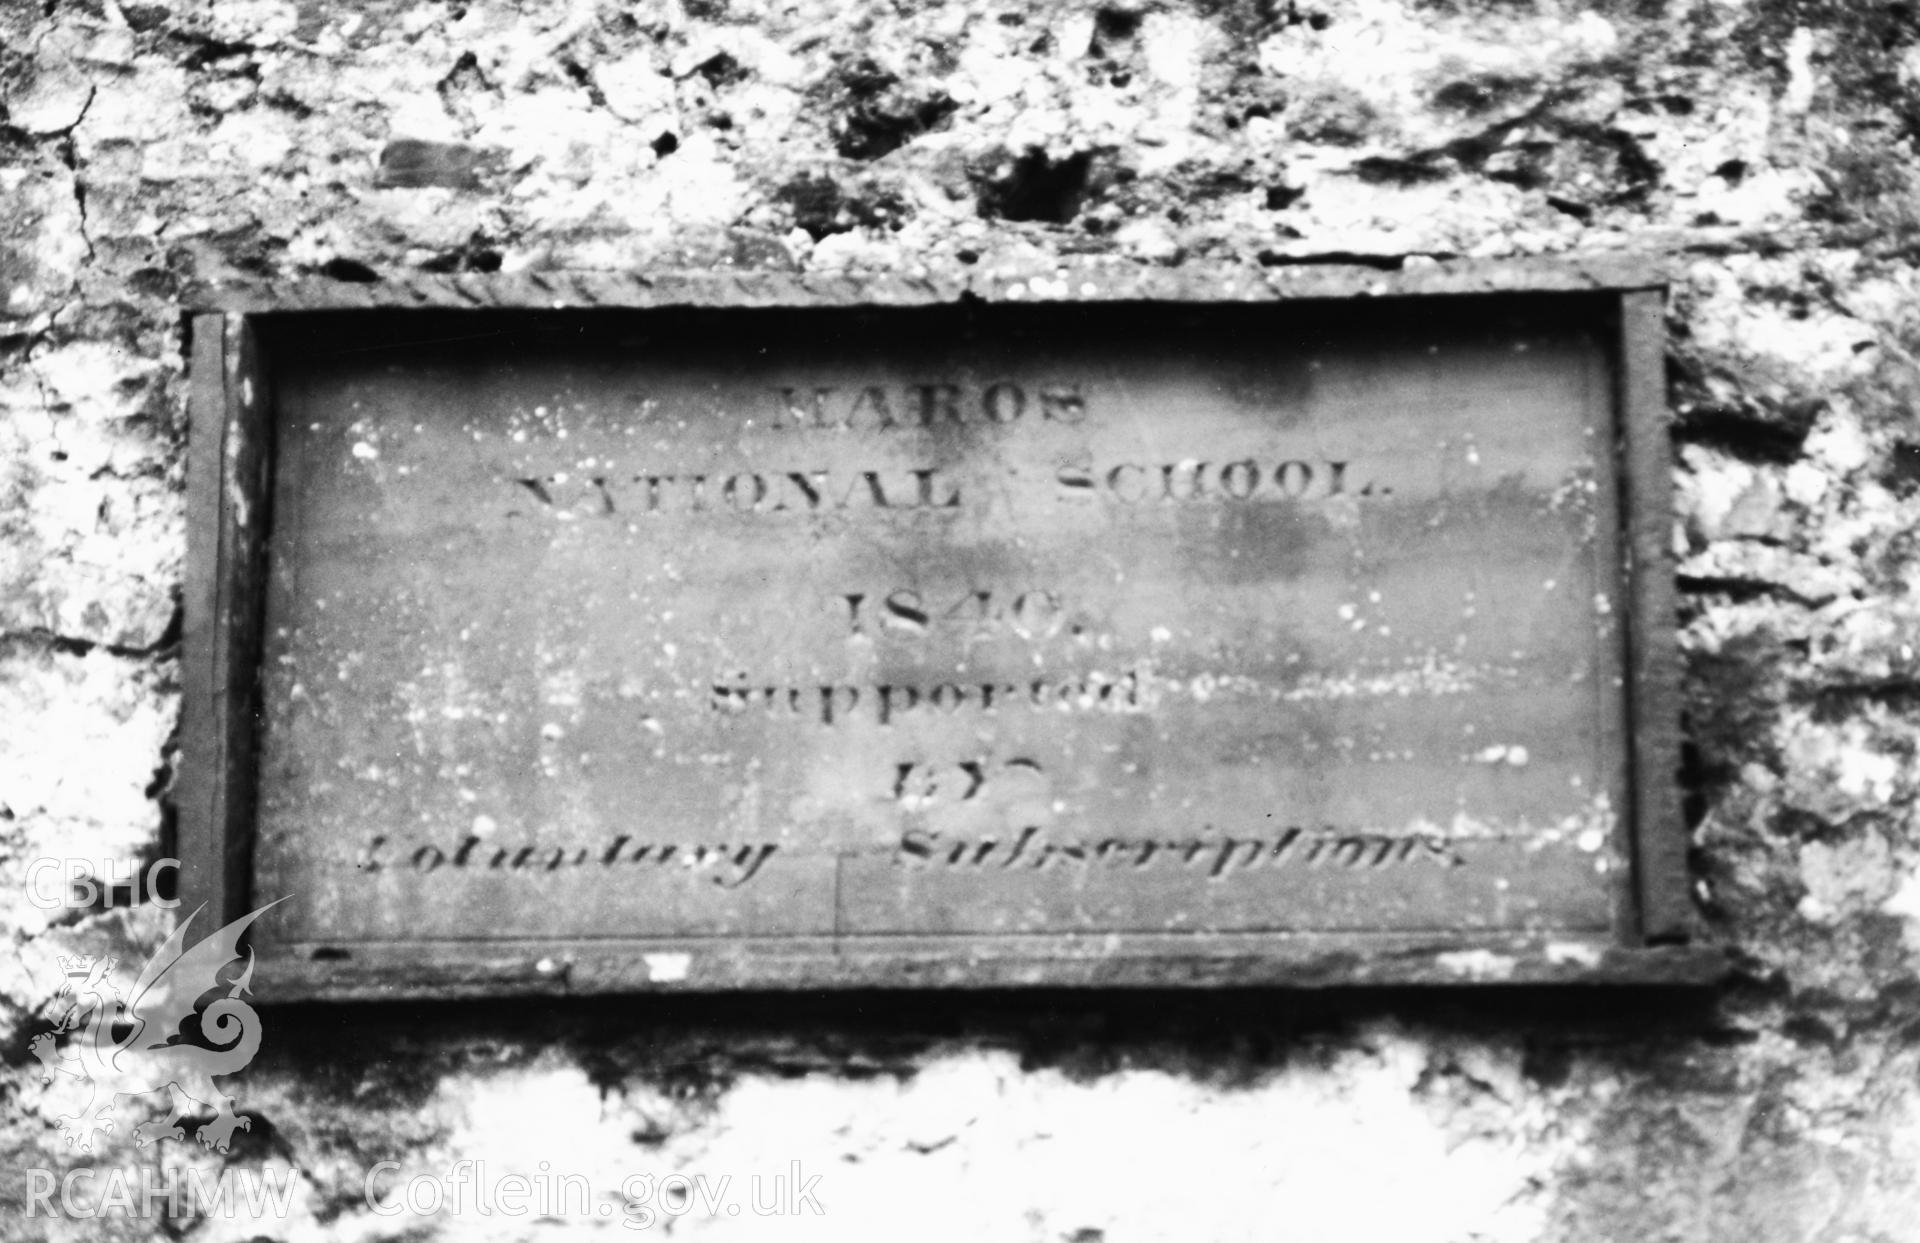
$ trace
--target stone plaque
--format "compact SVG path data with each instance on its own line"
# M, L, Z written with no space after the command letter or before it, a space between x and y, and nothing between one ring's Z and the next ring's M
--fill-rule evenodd
M281 324L264 353L270 430L249 892L293 899L260 935L270 956L407 987L407 962L527 963L570 986L939 978L1097 979L1111 962L1418 959L1426 973L1506 977L1522 962L1589 969L1639 937L1629 582L1621 449L1622 351L1618 315L1606 300L1542 297L1247 305L1015 306L314 317Z

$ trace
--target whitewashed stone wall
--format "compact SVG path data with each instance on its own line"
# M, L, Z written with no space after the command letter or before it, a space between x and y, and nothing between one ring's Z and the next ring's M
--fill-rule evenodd
M1142 1240L1900 1240L1920 1238L1920 766L1920 315L1914 137L1920 126L1920 18L1911 4L1861 0L1115 0L1114 4L944 0L902 5L744 0L8 0L0 5L0 928L0 1237L324 1240L627 1237L620 1196L561 1219L381 1216L362 1196L368 1169L395 1161L395 1180L483 1161L488 1176L578 1173L606 1192L635 1172L769 1180L800 1163L824 1215L685 1214L652 1227L702 1238ZM177 719L184 426L182 287L227 275L372 280L407 272L741 266L893 273L927 262L1034 265L1089 251L1160 263L1502 255L1619 248L1668 253L1678 274L1669 323L1697 892L1706 925L1738 951L1738 978L1703 1000L1460 995L890 998L601 1002L546 1015L529 1006L272 1011L265 1048L237 1092L251 1126L224 1157L178 1141L139 1151L122 1125L92 1155L63 1150L55 1123L72 1089L43 1083L29 1043L53 1018L59 954L146 955L170 925L151 907L48 913L26 901L25 869L48 855L131 860L162 854ZM23 1170L152 1166L297 1170L286 1212L203 1220L29 1218Z

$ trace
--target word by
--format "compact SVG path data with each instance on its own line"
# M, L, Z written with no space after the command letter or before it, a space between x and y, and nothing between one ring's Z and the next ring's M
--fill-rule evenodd
M179 874L180 860L173 858L162 858L147 866L143 872L138 860L59 858L39 858L29 865L26 875L28 902L40 910L87 909L106 898L114 888L129 888L137 901L143 897L157 908L172 909L181 905L178 898L159 897L158 878L164 870ZM66 882L64 890L52 891L43 885L44 881L56 874Z
M1042 765L1029 758L1014 758L996 764L987 760L966 760L951 764L916 762L897 762L892 783L892 797L910 809L918 809L944 797L956 801L969 801L979 797L993 775L1006 774L1044 780Z

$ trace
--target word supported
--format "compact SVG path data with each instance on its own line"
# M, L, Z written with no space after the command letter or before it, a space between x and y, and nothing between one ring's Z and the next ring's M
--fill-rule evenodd
M709 704L714 712L736 716L756 709L777 719L812 720L827 726L865 714L885 726L910 713L953 715L962 711L997 712L1002 706L1065 711L1080 710L1126 713L1142 712L1152 705L1143 695L1142 677L1137 670L1114 676L1097 671L1057 681L1043 678L1020 682L852 685L748 685L745 673L737 675L738 684L712 683Z

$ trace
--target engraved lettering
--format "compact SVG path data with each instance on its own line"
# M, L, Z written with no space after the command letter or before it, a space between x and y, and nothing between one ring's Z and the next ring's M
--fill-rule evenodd
M938 501L934 500L934 479L937 469L914 469L909 472L916 480L918 485L917 498L919 506L923 508L958 508L961 504L959 485L955 482L945 500Z
M1026 591L1015 598L1010 612L1011 628L1022 637L1030 639L1051 636L1058 633L1065 622L1064 603L1050 591ZM986 593L980 593L984 601Z
M893 796L897 801L922 800L931 798L934 788L933 779L925 766L910 761L896 764L896 776L893 785ZM909 795L910 784L912 791Z
M1068 870L1084 868L1176 869L1203 876L1208 883L1226 883L1242 873L1297 861L1303 866L1334 866L1352 870L1421 865L1455 868L1465 865L1449 840L1435 835L1343 830L1331 825L1315 832L1302 852L1293 851L1308 831L1292 826L1271 837L1215 836L1210 826L1195 836L1171 838L1109 836L1093 842L1077 839L1048 840L1041 827L1029 825L1003 854L995 838L944 837L937 831L910 829L901 833L895 857L898 863L915 866L977 867L994 858L1002 870L1019 864L1034 870Z
M1335 862L1350 868L1363 861L1366 855L1368 844L1364 839L1350 838L1341 838L1334 843L1331 856Z
M736 878L729 882L724 876L713 877L714 882L724 888L733 889L743 886L754 878L779 848L776 843L763 843L756 846L740 846L731 858L737 873Z
M1183 462L1161 466L1163 499L1170 501L1191 501L1201 499L1205 493L1203 478L1207 463L1189 460ZM1178 480L1183 473L1187 476L1186 492L1182 494Z
M1095 482L1089 470L1085 467L1073 464L1063 464L1056 469L1056 481L1062 490L1061 494L1062 498L1079 499L1088 499L1095 495Z
M1252 459L1227 464L1220 473L1220 489L1227 498L1242 501L1250 499L1258 488L1260 477L1259 467ZM1236 476L1241 482L1236 485Z
M900 589L890 593L883 602L885 612L884 623L894 628L908 630L916 633L924 632L930 619L923 602L918 593L908 589Z
M763 477L757 474L741 474L728 477L723 486L723 494L731 508L741 512L749 512L757 508L767 496L767 486Z
M1129 714L1150 710L1158 697L1142 690L1157 685L1132 671L1114 677L1097 671L1065 682L1040 677L1024 683L939 683L928 686L892 683L870 686L838 684L821 685L749 686L742 675L736 675L737 685L721 679L710 683L709 710L719 715L738 716L757 706L770 717L832 725L848 719L864 707L879 724L888 724L907 713L937 709L953 714L970 709L985 713L1023 706L1038 710L1089 711Z
M792 388L777 389L780 403L773 425L776 429L782 427L781 415L786 416L794 427L826 427L831 425L827 422L826 406L827 398L836 390L826 387L819 387L811 390L807 404L803 405L799 394Z
M1295 498L1303 496L1311 486L1314 474L1311 466L1304 461L1291 460L1280 463L1275 472L1275 484L1284 495Z
M587 515L606 516L616 511L604 477L579 478L563 473L545 476L518 478L512 481L540 500L546 507L559 511L559 517L569 517Z
M736 714L746 710L750 702L751 691L743 686L729 686L722 683L716 683L711 686L712 693L711 706L718 711L729 714ZM738 675L744 681L745 674Z
M991 607L992 593L988 591L974 591L962 596L948 609L941 613L942 620L971 620L978 623L990 622L992 616ZM962 614L968 611L971 605L972 619L963 619Z
M823 686L819 688L821 701L821 723L830 726L835 722L836 711L842 716L849 716L860 703L861 696L859 688L848 686Z
M888 429L896 426L885 390L879 386L866 386L860 390L843 426L856 427L862 423L864 416L872 420L872 426L876 429Z
M931 426L939 419L959 424L962 420L958 404L963 392L958 385L950 384L917 385L913 390L917 393L919 422L921 426Z
M1213 878L1217 879L1235 865L1236 852L1245 851L1238 864L1241 868L1251 867L1258 861L1261 851L1261 843L1238 841L1232 838L1225 838L1219 845L1214 864L1209 874Z
M489 853L479 851L482 839L469 833L450 854L436 843L423 843L407 856L413 870L425 876L443 868L462 869L482 866L478 858L484 854L487 870L529 873L593 867L605 869L621 863L651 865L662 868L677 865L685 874L702 873L717 886L734 890L754 880L779 850L778 843L642 843L627 851L631 835L616 835L604 847L530 844L498 847ZM368 850L376 854L388 839L376 836Z
M880 725L890 724L896 714L912 710L919 703L920 693L918 688L883 685L878 688L878 716ZM896 709L896 696L899 702Z
M1154 499L1169 503L1273 502L1283 500L1318 500L1350 495L1369 497L1391 495L1391 489L1371 482L1355 493L1349 484L1350 461L1281 460L1269 468L1249 457L1216 466L1193 459L1157 465L1124 462L1098 466L1066 461L1055 466L1056 498L1063 501L1084 500L1103 495L1116 503L1130 505ZM1150 479L1158 475L1157 496Z
M1026 404L1026 395L1019 386L1010 382L1001 382L988 387L982 395L982 408L988 421L996 423L1011 423L1023 415Z
M1021 831L1011 851L1001 867L1011 867L1026 851L1028 846L1041 831L1038 826L1026 826Z
M962 424L975 421L1004 426L1023 419L1029 407L1030 388L1014 380L1002 380L972 391L957 383L916 383L891 390L885 385L865 385L852 390L850 399L832 386L774 388L775 410L770 426L775 430L885 430L906 427L930 428L940 424ZM1033 390L1043 420L1068 425L1080 424L1087 416L1087 400L1078 383L1048 383Z
M1148 494L1146 485L1143 481L1127 487L1122 484L1123 477L1138 477L1144 474L1143 468L1137 465L1124 464L1113 467L1107 474L1106 481L1108 490L1115 498L1123 503L1130 504L1146 499Z
M943 474L943 468L930 467L891 472L872 470L838 473L822 469L740 473L725 475L654 473L635 474L623 482L605 477L570 477L565 474L513 478L507 482L531 495L558 518L609 518L620 512L624 500L628 512L651 515L698 514L715 508L739 514L810 514L825 510L917 508L940 511L960 510L964 505L961 482ZM637 491L637 500L618 495L624 488Z
M1043 420L1071 425L1081 423L1085 417L1085 400L1077 385L1048 385L1039 391Z
M827 471L813 471L811 472L786 472L785 478L799 494L805 505L796 507L814 511L820 507L828 476ZM774 508L779 511L788 507L784 499Z
M866 489L865 495L869 498L871 506L875 508L888 508L889 504L878 473L873 471L865 471L858 474L840 501L840 509L855 508L855 497L861 495L863 483Z
M967 696L966 689L954 683L942 683L934 686L928 696L928 706L950 712L955 712L965 703Z

